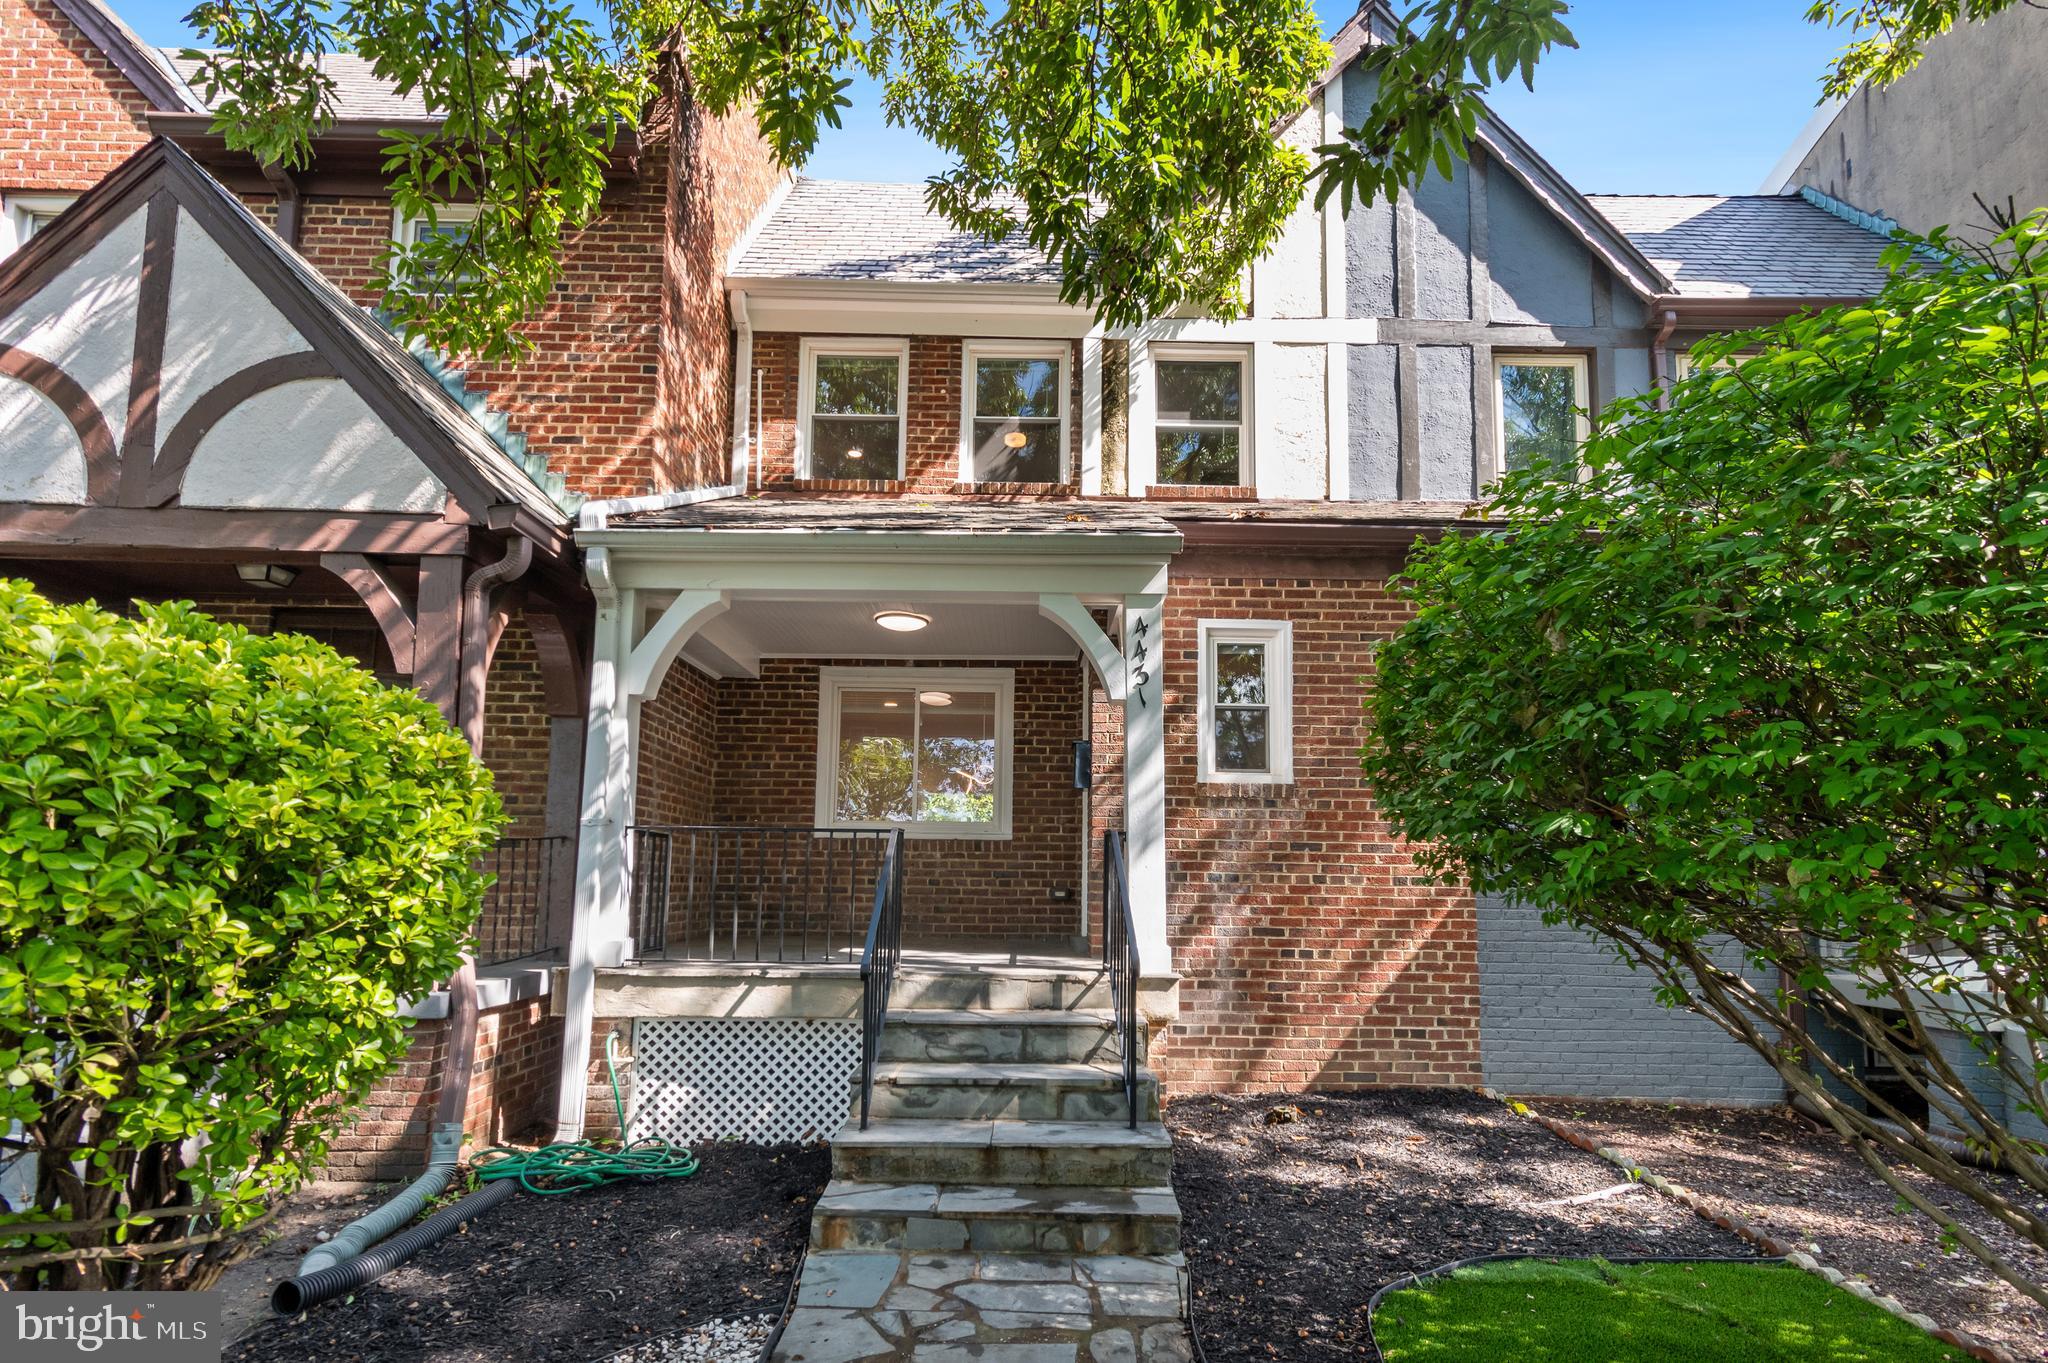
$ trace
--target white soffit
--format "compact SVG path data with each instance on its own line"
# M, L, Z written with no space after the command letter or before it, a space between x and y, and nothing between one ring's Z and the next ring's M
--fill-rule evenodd
M1041 615L1035 606L1021 603L934 602L910 598L900 601L742 599L685 647L683 655L706 670L722 675L734 675L728 660L749 655L753 658L795 657L828 659L1023 660L1078 658L1078 648L1064 630ZM892 633L873 622L875 612L888 606L905 607L932 618L929 627L912 633Z

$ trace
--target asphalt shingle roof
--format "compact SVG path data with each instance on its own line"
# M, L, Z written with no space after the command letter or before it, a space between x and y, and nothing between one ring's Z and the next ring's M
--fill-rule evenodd
M994 243L960 230L926 208L923 185L799 179L744 250L732 273L741 277L908 282L1050 285L1059 282L1058 269L1018 234Z
M371 62L355 54L328 54L320 57L321 70L336 82L329 107L333 117L345 120L422 120L434 117L418 91L401 94L392 83L375 75ZM204 92L198 86L199 61L181 56L181 48L160 49L168 62L203 100Z
M1887 277L1879 258L1889 241L1796 196L1661 196L1591 195L1589 201L1674 282L1681 297L1740 298L1864 297L1876 293Z

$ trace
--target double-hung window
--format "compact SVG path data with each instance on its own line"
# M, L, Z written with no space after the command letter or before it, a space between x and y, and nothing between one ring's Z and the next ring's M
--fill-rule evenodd
M5 196L0 213L0 257L8 254L22 246L54 221L76 199L74 195L27 194Z
M1549 464L1564 472L1575 466L1578 448L1589 433L1586 357L1567 354L1498 355L1495 364L1499 447L1502 470L1511 471Z
M479 210L476 204L450 204L437 206L432 216L394 216L394 241L407 259L406 266L414 286L423 292L430 288L437 292L444 281L454 283L468 277L469 271L462 266L433 261L422 252L422 246L431 241L450 243L447 249L456 250L466 243L474 230Z
M1282 784L1292 782L1291 623L1283 621L1241 621L1207 620L1200 623L1198 776L1205 782Z
M1045 346L970 342L964 349L961 480L975 483L1061 483L1067 481L1069 348L1064 342Z
M885 481L904 477L904 414L907 402L908 344L900 339L805 341L802 347L802 412L798 458L799 477Z
M1162 485L1240 486L1250 484L1246 414L1246 355L1242 352L1206 352L1195 349L1166 351L1154 346L1156 482Z
M831 828L901 827L921 837L1008 838L1011 832L1010 806L1014 673L999 668L821 667L816 826Z

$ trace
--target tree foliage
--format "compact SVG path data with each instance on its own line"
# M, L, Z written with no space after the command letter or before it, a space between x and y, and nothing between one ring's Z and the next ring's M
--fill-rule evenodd
M399 1000L428 993L456 967L475 920L483 882L475 863L501 822L489 775L435 709L412 692L384 686L321 643L216 623L180 604L139 607L131 620L88 606L52 606L20 581L0 588L0 870L0 1124L21 1124L1 1145L7 1165L33 1160L35 1193L28 1205L0 1211L0 1266L15 1287L204 1287L238 1253L238 1238L325 1153L331 1123L405 1054Z
M2033 1134L2048 1105L2048 872L2048 334L2043 321L2048 218L2034 217L1969 259L1943 237L1893 252L1898 273L1875 301L1717 342L1661 410L1647 397L1610 406L1575 479L1542 467L1506 476L1489 506L1503 533L1455 534L1417 554L1406 579L1419 613L1379 654L1366 767L1386 810L1429 868L1600 934L1658 980L1665 1002L1699 1011L1772 1063L1907 1201L2037 1301L2048 1296L1894 1165L1938 1177L2019 1236L2048 1248L2048 1160ZM1939 1126L2013 1170L2019 1183L1994 1179L1929 1134ZM1899 1071L1894 1085L1848 1062L1863 1045ZM1976 1043L1944 1052L1937 1032L1966 1033ZM1732 370L1705 363L1754 350Z

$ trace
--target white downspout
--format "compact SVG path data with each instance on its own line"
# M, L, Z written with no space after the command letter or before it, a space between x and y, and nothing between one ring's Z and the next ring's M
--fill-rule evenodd
M749 421L748 397L753 375L752 353L753 333L745 290L732 290L729 294L729 305L735 328L734 375L729 485L744 490L748 484L753 436Z

